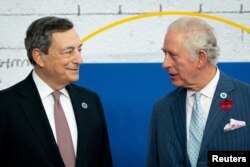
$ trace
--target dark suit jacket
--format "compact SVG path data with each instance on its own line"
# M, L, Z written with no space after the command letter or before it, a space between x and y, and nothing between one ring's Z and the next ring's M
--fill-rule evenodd
M208 151L217 151L228 150L232 151L241 150L250 150L250 86L237 80L230 78L221 72L219 80L213 99L209 113L205 129L198 160L197 166L202 167L202 166L207 167L207 155ZM150 132L147 162L147 167L189 167L190 164L187 153L186 126L186 89L182 88L178 88L171 93L157 102L154 107L151 120ZM242 128L227 132L224 132L224 127L230 120L230 118L247 122L246 126ZM233 104L231 109L223 111L220 106L220 102L224 100L219 96L224 91L228 96L226 98L232 100Z
M63 167L64 165L62 160L47 117L41 100L31 74L26 79L15 85L5 90L0 91L0 166L5 167ZM66 87L69 93L72 103L75 115L78 132L77 154L76 161L76 167L111 167L112 163L108 136L103 109L98 95L84 88L72 84ZM88 107L87 109L82 108L81 103L83 102L87 103Z

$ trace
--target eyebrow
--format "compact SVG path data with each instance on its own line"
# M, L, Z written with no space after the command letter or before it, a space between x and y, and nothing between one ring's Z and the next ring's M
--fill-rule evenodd
M165 53L167 52L167 50L163 48L160 49Z
M67 47L61 50L64 51L70 49L74 49L76 47L72 46L68 46L70 47ZM83 44L81 44L76 48L81 48Z

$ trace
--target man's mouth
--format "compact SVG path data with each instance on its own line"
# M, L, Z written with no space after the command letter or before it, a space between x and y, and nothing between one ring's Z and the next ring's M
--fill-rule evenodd
M74 71L78 71L80 69L78 68L67 68L67 70Z
M177 76L178 78L178 74L169 73L170 78L172 79L176 79Z

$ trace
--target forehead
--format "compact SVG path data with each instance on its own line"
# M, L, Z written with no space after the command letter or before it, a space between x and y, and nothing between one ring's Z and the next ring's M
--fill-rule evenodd
M80 43L80 38L78 34L74 28L71 29L63 32L56 32L52 33L52 37L51 44L54 45L60 45L64 46L73 45L79 45Z
M185 39L184 38L184 33L182 33L178 31L171 31L167 33L164 40L164 44L163 48L167 50L175 50L179 49L183 47L183 44Z

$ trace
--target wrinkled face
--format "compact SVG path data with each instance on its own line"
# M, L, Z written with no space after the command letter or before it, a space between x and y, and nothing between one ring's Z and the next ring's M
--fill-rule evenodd
M167 71L174 86L179 87L192 88L194 84L195 85L197 81L198 73L197 60L196 60L192 57L191 56L189 52L185 47L183 43L184 39L184 34L183 34L179 32L172 31L167 34L164 41L163 52L165 53L165 57L162 65Z
M50 85L56 86L57 87L63 87L67 85L72 82L77 81L79 78L79 67L82 62L81 53L81 48L80 39L76 31L73 28L69 30L64 32L54 32L52 35L52 42L47 54L43 54L41 57L41 62L42 79Z

